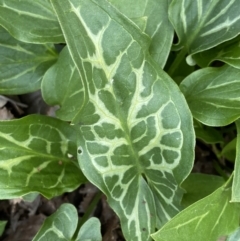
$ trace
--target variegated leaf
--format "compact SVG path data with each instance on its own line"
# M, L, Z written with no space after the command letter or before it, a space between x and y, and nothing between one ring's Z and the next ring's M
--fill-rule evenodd
M76 208L71 204L63 204L54 214L47 218L41 228L37 234L32 241L47 241L45 240L54 241L101 241L102 239L100 231L100 221L96 218L91 218L84 223L78 231L78 214Z
M64 39L60 27L49 0L0 0L0 24L12 34L15 38L24 42L33 43L60 43L64 41Z
M82 81L79 77L79 74L69 54L67 47L62 50L62 51L56 64L51 67L45 74L43 78L42 85L41 89L44 100L50 105L60 105L60 108L56 112L57 117L63 120L72 121L77 114L81 111L81 104L79 103L84 103L85 94L84 94Z
M82 80L86 97L84 101L84 109L79 102L81 111L75 118L73 122L79 125L80 133L78 144L78 159L82 170L89 180L97 186L107 195L109 204L120 217L122 229L127 240L146 241L151 239L150 235L156 228L161 226L179 211L179 204L182 194L178 184L184 180L191 170L193 159L194 138L192 121L190 113L181 92L173 82L152 59L148 53L149 39L129 20L104 0L67 0L51 0L58 17L72 58L79 72L79 81Z
M41 81L43 76L48 68L55 63L58 55L54 49L54 46L50 44L41 45L31 44L27 44L19 41L13 38L5 29L0 26L0 89L0 94L19 94L28 93L40 89Z
M213 126L223 126L229 124L233 122L240 117L240 74L239 70L229 66L224 66L220 68L205 68L194 72L183 80L183 81L180 85L180 87L185 96L194 118L206 125Z
M127 16L139 26L139 28L149 36L151 40L151 43L149 49L150 54L159 64L163 68L167 60L170 50L172 44L173 34L174 33L173 28L168 18L168 12L169 0L161 0L161 3L157 0L138 0L137 5L135 0L108 0L119 9L121 13L125 14Z
M189 54L192 54L206 50L218 45L223 42L233 38L240 33L240 25L239 2L235 0L172 0L169 10L169 17L179 38L179 43L174 47L177 49L185 48Z
M239 225L239 217L240 205L235 203L230 203L231 192L231 188L228 181L226 184L219 188L214 192L210 195L202 199L185 209L176 216L161 229L156 233L152 235L155 241L190 241L188 240L200 241L204 240L211 241L216 241L220 237L228 234L234 231Z
M216 60L221 61L230 65L236 68L240 69L240 36L237 37L230 41L224 42L225 43L219 45L214 48L199 53L193 56L194 61L200 66L202 67L206 67Z
M236 153L236 156L234 170L233 184L232 189L232 196L231 201L234 202L240 202L240 192L239 194L240 186L240 120L239 118L236 122L237 132Z
M68 124L54 118L34 115L17 120L5 121L0 122L0 199L12 199L33 192L38 192L48 198L56 196L68 191L72 191L86 180L78 166L76 158L76 130Z

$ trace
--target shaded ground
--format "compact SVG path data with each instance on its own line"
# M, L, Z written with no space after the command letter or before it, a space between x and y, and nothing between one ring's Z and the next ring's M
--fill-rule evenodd
M8 222L4 233L0 240L1 241L31 241L39 229L46 217L52 214L64 203L72 203L78 211L80 217L82 217L87 210L90 204L94 199L98 192L97 188L90 184L87 184L80 187L72 193L66 193L49 201L39 195L33 203L24 202L22 199L6 200L0 201L0 220L7 220ZM10 99L0 96L0 120L18 118L25 115L35 113L54 116L55 108L48 107L42 100L40 92L34 92L36 93L26 95L19 97L6 97ZM102 226L103 241L124 241L121 231L118 217L114 213L109 207L103 194L91 215L100 219ZM210 146L198 142L196 148L196 158L193 172L198 172L210 174L217 174L214 167L214 160L216 158Z

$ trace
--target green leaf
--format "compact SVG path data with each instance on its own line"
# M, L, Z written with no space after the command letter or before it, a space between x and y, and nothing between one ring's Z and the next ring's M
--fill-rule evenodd
M239 2L235 0L196 0L172 0L169 9L169 18L173 25L179 39L178 45L177 43L175 47L177 49L185 48L189 54L197 53L211 48L218 45L223 42L233 38L240 33L240 25Z
M20 41L31 43L60 43L64 41L63 35L55 14L49 1L50 0L0 0L0 25L1 25L10 32L10 34Z
M73 127L66 123L56 119L43 116L33 115L18 120L4 121L0 122L0 192L1 194L0 199L10 199L25 195L34 192L38 192L48 198L54 197L63 193L72 191L86 180L80 170L76 161L76 131Z
M127 240L145 241L150 240L150 233L165 223L179 211L182 192L178 185L184 180L191 170L193 161L194 136L191 115L180 91L176 85L151 58L148 52L148 38L130 21L107 2L103 0L81 1L77 0L67 1L51 0L59 19L70 53L79 73L79 81L82 81L86 95L84 102L79 104L81 111L75 118L73 122L79 125L80 135L78 142L78 159L82 170L89 180L102 190L107 195L109 204L113 208L120 218L123 231Z
M124 14L137 24L140 29L150 37L151 43L149 49L150 54L157 63L163 68L165 64L171 48L174 30L168 18L168 10L169 0L161 0L161 3L157 0L139 0L136 5L136 0L109 0L120 12Z
M199 173L191 173L187 178L182 184L181 186L186 192L183 197L182 202L182 206L186 207L203 198L209 195L210 194L225 183L224 179L223 178L219 176L203 174Z
M69 121L73 120L75 116L81 112L81 103L84 103L85 96L82 82L79 78L79 74L69 54L67 47L65 47L61 52L57 63L50 68L43 77L42 86L41 88L43 97L46 102L51 106L58 105L61 107L56 112L57 117L63 120Z
M237 135L236 152L236 157L234 169L233 185L232 188L232 202L240 202L240 192L239 194L240 186L240 121L239 119L234 123L236 123L237 131Z
M68 241L101 241L102 239L100 231L100 221L96 218L91 218L83 224L83 225L78 232L78 214L76 208L71 204L62 204L58 210L44 221L43 225L34 238L33 241L43 241L47 240ZM77 238L74 238L76 231L77 233Z
M78 216L76 208L71 204L62 204L58 210L53 214L45 220L41 228L36 235L33 240L34 241L56 240L61 241L68 241L72 240L72 238L76 230L78 221Z
M226 241L239 241L240 239L240 228L236 229L238 230L234 230L236 231L234 232L230 235L229 236Z
M5 229L5 227L7 223L7 221L0 221L0 235L1 237Z
M220 68L207 68L199 70L194 72L184 79L180 86L181 89L185 96L189 106L194 118L206 125L213 126L222 126L227 125L233 122L240 117L240 79L239 70L229 66L224 66Z
M228 64L236 68L240 69L240 36L237 37L230 41L225 42L213 48L203 52L201 52L193 56L194 62L195 60L197 64L202 67L206 67L208 66L214 61L218 60Z
M221 152L221 156L222 156L228 159L229 160L234 162L236 158L236 148L237 138L234 138L233 140L228 143L227 143L226 147L225 145Z
M206 143L211 144L220 143L224 143L224 139L222 135L221 135L219 131L218 131L212 127L210 127L206 126L199 122L195 120L194 123L194 128L196 136L196 138L200 139Z
M228 234L235 230L238 226L239 222L239 205L235 203L230 203L231 193L231 188L226 185L218 189L213 193L205 198L197 202L185 209L177 215L170 221L161 229L156 233L152 235L155 241L165 241L169 240L174 241L190 241L188 240L200 241L204 240L211 241L216 241L218 237Z
M53 45L47 44L44 45L28 44L21 42L13 38L5 29L0 26L0 89L0 94L21 94L31 92L36 90L40 88L42 78L44 74L49 67L54 64L57 58L57 54L55 50Z
M100 229L100 223L98 219L96 218L91 218L82 225L77 237L76 241L102 241L102 239Z

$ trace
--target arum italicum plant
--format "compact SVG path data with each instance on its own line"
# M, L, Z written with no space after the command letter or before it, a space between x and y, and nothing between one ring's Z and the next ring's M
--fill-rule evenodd
M229 172L227 180L219 176L199 174L190 174L193 167L195 138L211 144L222 143L224 138L216 127L225 126L235 122L237 134L240 130L240 61L240 24L239 1L231 0L72 0L0 0L0 94L22 94L41 89L44 100L50 105L58 105L57 118L36 115L32 115L16 120L0 122L0 199L9 199L20 197L27 199L40 194L50 199L65 192L71 192L85 182L91 182L106 195L109 204L119 217L124 236L127 241L176 241L201 240L215 241L222 236L228 236L228 240L238 240L240 188L240 138L238 134L233 149L236 151L234 173ZM93 217L83 224L78 219L77 211L71 204L65 204L45 222L33 240L102 240L99 220ZM59 54L54 46L60 43L65 46ZM174 32L176 37L173 45Z

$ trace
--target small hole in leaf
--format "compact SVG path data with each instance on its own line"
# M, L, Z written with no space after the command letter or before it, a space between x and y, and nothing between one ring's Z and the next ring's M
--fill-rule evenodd
M79 155L83 154L81 153L83 152L81 147L78 147L78 151L77 149L78 155Z

